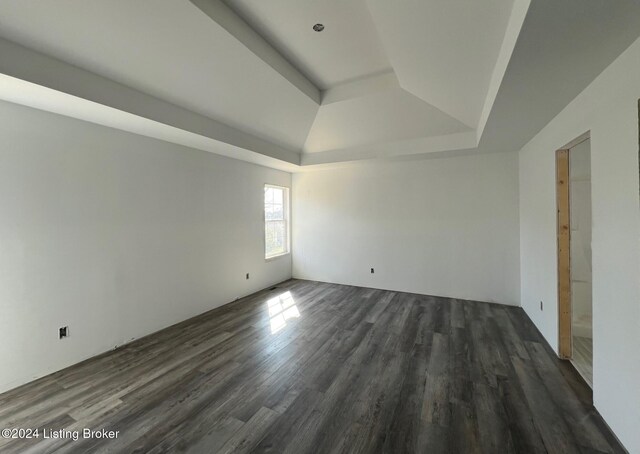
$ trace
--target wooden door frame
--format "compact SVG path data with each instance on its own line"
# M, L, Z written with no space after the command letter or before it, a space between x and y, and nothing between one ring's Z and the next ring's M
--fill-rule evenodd
M558 300L558 336L559 341L558 354L561 359L572 359L572 310L571 277L571 225L570 202L570 172L569 167L570 149L590 138L590 132L588 131L556 151L556 192L557 214L557 256Z
M571 258L570 243L571 239L570 216L570 191L569 148L564 148L556 151L556 185L557 207L557 254L558 288L559 330L559 356L564 359L570 359L572 355L571 298Z

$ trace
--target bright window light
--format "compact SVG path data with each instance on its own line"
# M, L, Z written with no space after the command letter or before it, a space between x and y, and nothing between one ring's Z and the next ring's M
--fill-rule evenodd
M265 230L265 258L268 259L289 253L290 246L289 237L289 189L285 187L270 185L265 185L264 192L264 208Z

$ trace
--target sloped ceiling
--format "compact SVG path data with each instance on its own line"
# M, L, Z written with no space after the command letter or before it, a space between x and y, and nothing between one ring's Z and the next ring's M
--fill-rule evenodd
M385 155L379 148L383 143L393 155L403 143L420 138L438 138L439 149L458 146L457 133L475 131L478 138L483 110L491 107L494 98L489 86L503 76L506 65L498 65L500 56L508 61L528 6L528 0L487 0L480 2L465 0L409 0L398 2L383 0L328 0L320 2L311 0L226 0L226 4L317 85L323 95L319 110L302 149L302 163L340 159L353 155L353 151L369 145L379 149L370 156ZM322 33L314 33L311 26L317 22L326 26ZM309 155L322 152L322 157Z
M406 0L399 2L384 0L367 0L386 51L402 87L426 102L431 104L472 128L476 128L484 104L492 74L504 39L507 26L514 4L514 0L490 0L480 1L458 0L437 0L426 2L422 0Z
M550 0L539 0L532 2L499 92L478 147L479 151L508 151L519 150L580 93L618 56L640 36L640 3L636 0L617 0L613 2L594 0L574 0L558 2Z
M41 2L6 1L0 4L0 32L3 36L30 48L194 112L246 131L285 148L296 150L301 148L317 111L317 104L294 87L218 24L189 2L170 0L132 1L128 2L95 0L62 1L46 0Z
M321 106L308 136L304 149L305 153L313 153L340 150L375 143L385 143L414 138L446 135L460 132L471 131L471 128L399 87L384 90L364 96L358 96L342 101Z
M569 101L640 34L640 6L632 0L601 3L597 0L532 0L450 0L324 0L139 0L132 2L93 0L42 0L38 2L0 1L0 99L6 100L257 163L293 171L321 164L395 156L417 156L506 149L524 143ZM530 122L519 111L519 96L532 94L531 82L548 84L534 96ZM558 71L553 66L573 58L578 63ZM320 34L311 28L317 22L326 26ZM577 55L590 50L587 64Z
M325 0L319 1L303 0L226 0L226 4L244 19L320 89L322 90L357 79L391 70L391 66L383 48L365 0ZM313 33L312 26L317 23L322 23L327 28L321 33Z

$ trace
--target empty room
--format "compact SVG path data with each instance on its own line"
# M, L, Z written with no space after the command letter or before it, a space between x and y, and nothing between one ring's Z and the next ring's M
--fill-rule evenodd
M495 454L520 453L640 454L640 3L634 0L2 0L0 4L0 453L366 453Z

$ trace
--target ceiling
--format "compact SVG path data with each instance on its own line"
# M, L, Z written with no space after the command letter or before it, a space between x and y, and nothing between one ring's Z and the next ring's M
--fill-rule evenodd
M597 0L567 0L560 2L549 0L534 0L531 5L486 127L478 147L481 152L497 151L502 152L519 150L580 93L616 58L640 36L640 3L636 0L617 0L613 2Z
M47 0L39 2L7 1L0 4L0 35L28 47L176 105L262 137L283 147L298 149L302 146L316 113L318 105L298 90L225 30L189 2L172 0L114 1L92 0Z
M486 0L480 1L458 0L406 0L399 2L384 0L369 0L370 9L384 45L401 85L421 99L431 104L473 128L477 126L497 59L499 54L514 4L514 0ZM523 2L516 2L520 6L529 6Z
M468 126L450 116L399 87L394 87L364 96L360 96L321 106L309 133L304 149L308 154L332 150L347 149L372 143L383 143L439 135L445 135L472 130Z
M244 19L322 91L340 84L374 74L391 71L391 66L379 38L365 0L301 0L226 0L226 4ZM322 23L327 28L321 33L312 31L312 26L317 23Z
M405 0L397 3L386 0L147 0L42 0L38 2L0 1L0 98L101 124L285 170L296 171L339 162L395 157L416 157L492 151L517 151L640 35L640 6L633 0L606 2L599 0ZM320 34L311 29L316 22L326 27Z

